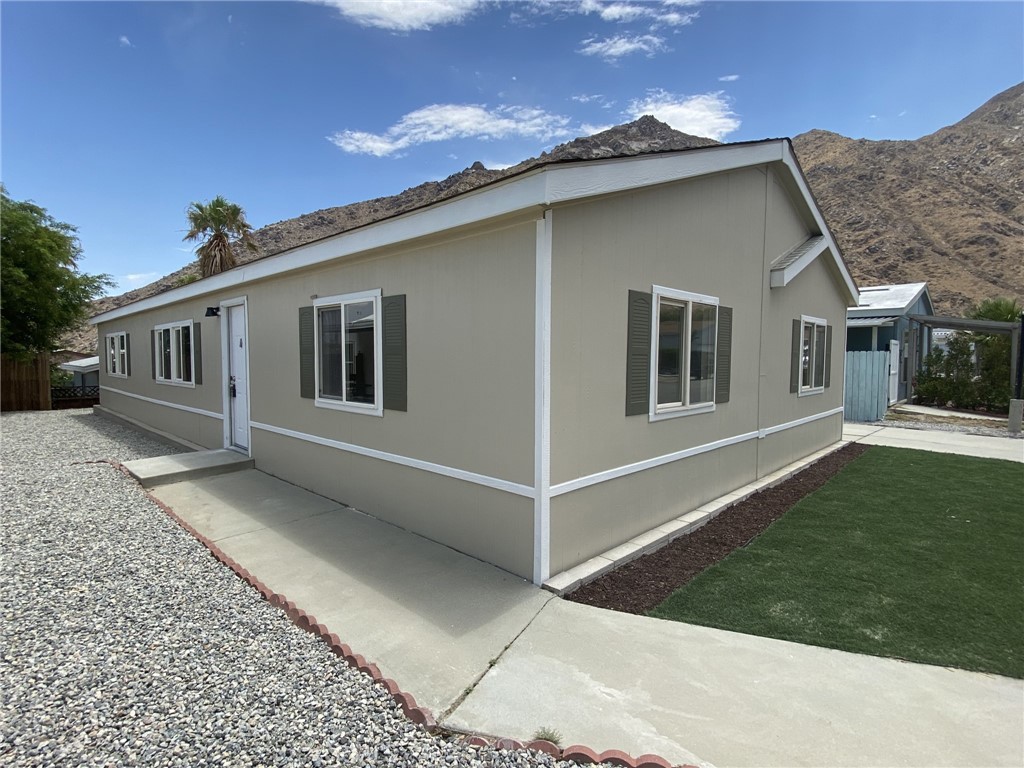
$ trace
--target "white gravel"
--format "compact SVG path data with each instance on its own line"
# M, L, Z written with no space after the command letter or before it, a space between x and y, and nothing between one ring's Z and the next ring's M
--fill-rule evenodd
M386 692L336 658L322 642L295 627L157 508L132 481L106 463L82 463L106 459L120 461L166 454L174 450L84 410L5 414L0 422L2 444L0 598L4 622L0 676L0 764L24 766L291 766L566 766L541 753L468 747L456 737L431 736L406 720Z

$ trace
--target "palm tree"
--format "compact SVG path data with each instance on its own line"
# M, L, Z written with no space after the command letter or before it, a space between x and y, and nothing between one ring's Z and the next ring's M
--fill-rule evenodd
M201 276L206 277L235 267L236 261L230 242L233 237L252 252L258 252L258 247L251 237L252 227L246 220L244 211L240 206L229 202L220 195L207 203L192 202L186 212L189 222L190 228L183 240L188 241L204 240L196 249L200 264Z

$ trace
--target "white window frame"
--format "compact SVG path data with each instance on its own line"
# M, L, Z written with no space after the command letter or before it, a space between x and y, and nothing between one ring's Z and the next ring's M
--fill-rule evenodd
M122 331L105 334L105 340L104 351L107 374L112 377L121 378L128 378L128 366L127 333ZM111 359L111 351L115 353Z
M651 353L649 422L713 412L717 409L714 400L718 377L717 358L719 321L718 312L720 301L717 297L654 285L652 289L653 297L651 336ZM661 305L663 300L670 304L686 306L685 327L681 333L684 343L682 351L681 368L683 402L679 404L658 405L658 380L659 324ZM714 377L712 381L712 401L693 404L689 404L690 332L693 302L715 306L715 330L714 353L716 363Z
M194 323L192 319L153 326L151 333L156 374L155 381L160 384L184 387L195 388L195 344ZM191 381L182 379L178 359L179 355L175 355L175 330L179 331L176 344L180 347L180 330L186 326L189 330L190 345L189 350ZM171 341L171 371L164 371L162 349L162 345L155 344L155 333L169 330Z
M315 405L318 407L366 415L383 416L383 326L381 312L382 289L375 289L366 291L316 298L313 303L314 309L315 371ZM321 396L321 353L320 312L325 308L340 308L342 323L342 344L343 356L346 345L344 339L344 321L346 304L363 303L372 300L374 309L374 402L370 404L349 402L341 398L327 397ZM342 371L347 370L343 360Z
M824 381L827 374L823 366L827 364L828 328L828 320L811 316L801 315L800 343L801 347L800 353L801 357L800 366L800 385L798 389L798 397L823 394L825 390ZM822 352L825 358L823 365L822 383L819 387L814 385L815 369L817 361L815 357L815 343L817 327L821 327L825 335L825 341ZM803 342L805 330L809 326L813 328L810 355L811 385L804 385L803 378Z

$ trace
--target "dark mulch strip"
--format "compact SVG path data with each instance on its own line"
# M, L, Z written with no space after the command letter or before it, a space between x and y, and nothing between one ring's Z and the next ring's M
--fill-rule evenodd
M748 544L799 501L823 485L846 465L866 451L869 447L856 443L851 443L819 460L796 475L774 487L760 491L746 500L727 509L703 527L654 552L637 559L565 596L568 600L627 613L645 614L661 603L673 592L735 550Z

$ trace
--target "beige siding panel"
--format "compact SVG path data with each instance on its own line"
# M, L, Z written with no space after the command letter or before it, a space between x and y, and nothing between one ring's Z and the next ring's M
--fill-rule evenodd
M533 500L450 478L254 429L252 436L257 468L465 553L494 564L526 579L532 578Z
M552 480L553 484L747 432L756 429L760 315L762 297L766 175L764 169L754 168L619 195L556 210L554 217L552 377ZM712 413L649 423L647 416L624 416L627 294L630 289L650 292L652 284L715 296L734 309L731 400Z
M774 171L769 171L767 191L767 225L765 233L764 245L766 261L768 266L777 258L808 239L810 233L809 224L794 206L792 198L778 178Z
M216 306L220 298L206 297L101 324L98 329L100 344L100 385L142 396L215 413L223 413L220 326L219 318L204 318L206 306ZM194 326L201 326L203 384L192 387L160 383L152 378L153 349L152 332L155 326L192 319ZM103 350L105 334L123 331L131 333L131 362L132 374L127 379L107 375ZM101 390L101 403L121 412L114 404L114 394ZM222 447L222 435L217 437L215 447ZM122 411L135 418L142 418L127 411ZM171 433L179 434L173 429L168 429Z
M846 307L826 263L827 255L823 255L807 267L786 288L766 288L763 328L764 341L761 354L760 428L766 428L796 420L843 405L843 396ZM825 319L833 328L831 364L831 386L822 393L801 397L789 391L792 347L792 322L803 315Z
M322 268L255 284L248 290L252 382L251 415L254 421L525 484L533 484L533 421L535 224L528 222L500 230ZM385 295L406 294L408 361L408 412L385 411L383 417L318 408L311 399L300 399L298 328L298 308L311 305L313 295L323 297L380 288Z
M166 432L196 444L212 449L223 447L223 420L210 417L144 401L114 392L102 391L102 405L117 414L129 417L161 431Z
M758 451L758 477L763 477L816 451L836 443L842 436L842 413L769 435L765 438L757 441Z
M690 511L755 479L758 440L751 440L585 488L556 497L551 501L551 574L557 574L655 527Z

